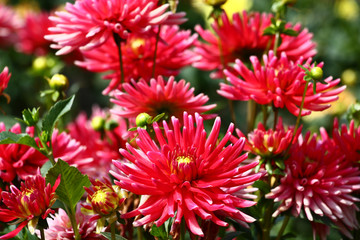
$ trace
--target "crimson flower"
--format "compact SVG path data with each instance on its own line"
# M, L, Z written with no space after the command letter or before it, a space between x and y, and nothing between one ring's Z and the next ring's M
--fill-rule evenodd
M223 139L219 139L221 121L218 116L208 137L203 124L203 118L197 113L194 117L185 112L183 118L183 125L181 125L179 119L171 117L172 127L163 121L163 131L155 121L153 125L157 144L144 129L138 128L137 149L128 144L127 149L120 149L120 153L130 162L114 161L114 165L122 172L117 173L113 171L109 172L117 179L115 183L122 188L141 195L149 195L148 199L136 209L121 216L125 218L143 215L144 217L135 221L133 225L138 226L153 222L158 226L162 225L167 219L174 217L171 234L175 234L183 217L189 230L196 235L205 236L198 223L197 217L206 220L210 220L221 227L229 225L218 217L229 217L243 223L256 220L237 209L253 206L255 202L241 198L242 194L236 195L237 191L259 179L262 174L254 174L250 172L259 162L254 161L247 165L240 165L247 158L247 154L241 155L245 141L243 137L233 144L227 145L234 129L234 124L230 125Z
M60 183L60 176L55 182L53 187L50 183L46 184L45 178L38 174L36 175L27 177L21 184L20 190L13 185L9 187L11 192L3 191L1 193L4 205L6 205L7 209L0 209L0 220L3 222L9 222L17 219L16 223L20 223L18 227L15 230L0 237L0 239L8 239L16 236L21 230L21 229L27 225L31 233L34 233L37 224L40 217L44 219L49 215L47 214L55 212L49 208L55 203L56 199L55 191Z
M154 77L161 75L166 76L177 75L180 69L194 62L197 58L189 49L197 38L197 35L191 35L191 31L180 30L177 25L163 25L159 28L154 26L154 33L160 30L159 37L162 40L157 43L155 69ZM122 53L124 73L126 82L130 82L131 78L137 80L142 78L148 81L152 76L154 60L155 48L157 40L155 35L144 34L136 33L129 33L127 40L121 47ZM111 71L112 73L105 76L106 79L112 79L109 85L104 91L104 95L115 89L121 88L119 57L117 47L114 41L108 41L99 47L88 51L81 51L85 59L82 61L77 61L76 64L91 71L98 72L102 72Z
M3 92L7 88L11 75L11 73L9 73L8 67L5 67L1 73L0 74L0 97L1 95L4 96L7 100L8 103L10 100L10 96Z
M50 47L50 42L43 37L49 33L48 28L52 26L52 22L48 18L50 13L44 12L28 12L25 17L23 25L19 28L18 33L19 39L16 45L17 50L23 53L28 54L34 54L40 56L46 55L49 51Z
M19 144L0 144L0 177L3 181L8 182L12 181L17 177L23 180L30 175L36 174L37 169L41 167L48 159L42 154L38 151L28 146ZM21 134L21 127L19 124L15 124L9 131L17 134ZM0 122L0 132L6 131L5 123ZM31 132L31 128L27 128L27 132ZM35 140L38 142L38 139Z
M280 185L273 189L265 196L272 199L276 202L280 202L280 205L273 215L274 218L281 213L289 210L294 217L299 217L300 212L304 212L309 221L314 221L314 214L326 217L333 221L345 235L352 237L349 231L359 227L356 217L356 212L359 210L355 203L360 200L352 195L356 191L360 189L360 172L359 168L350 166L344 162L344 155L336 148L328 149L326 140L318 140L316 135L311 136L309 131L304 139L300 139L298 143L292 146L289 157L285 162L285 175L281 180Z
M192 65L203 70L215 70L219 71L211 76L215 78L221 77L221 70L229 67L229 63L235 62L235 59L240 59L243 61L248 61L249 57L254 55L260 57L269 49L273 49L274 40L274 36L267 36L263 35L264 29L270 26L272 15L268 14L255 12L250 14L245 11L241 14L236 12L233 16L231 21L225 12L221 15L220 24L216 20L212 25L213 31L202 29L199 25L194 28L206 42L196 42L194 52L202 57ZM285 28L291 28L299 32L298 36L294 37L286 35L281 35L282 41L277 51L279 57L284 51L290 60L295 61L301 57L306 58L312 57L316 54L315 43L311 41L312 36L307 29L301 30L301 25L297 24L293 27L289 22Z
M50 16L50 20L54 23L55 27L49 28L50 34L45 37L48 40L55 42L53 46L56 49L61 49L56 53L59 55L66 54L76 49L89 50L104 44L108 39L113 37L113 34L118 34L121 39L127 39L129 32L138 32L142 33L150 31L152 25L164 24L168 23L175 24L184 22L183 14L174 14L166 11L168 4L158 6L158 0L78 0L73 4L67 3L65 7L65 11L61 11L55 12L55 16Z
M216 105L214 104L203 106L209 99L206 95L200 94L194 97L194 88L189 89L190 85L183 80L176 82L173 77L170 77L166 83L161 75L156 79L151 79L149 85L145 80L141 79L139 82L131 81L131 83L125 83L122 85L125 92L115 91L114 94L114 98L110 100L122 108L118 110L114 110L113 113L125 118L136 118L138 114L145 112L154 117L161 113L165 113L167 117L175 116L180 119L184 111L186 111L190 114L197 112L202 113L213 109ZM208 115L204 114L205 119L214 117L213 113Z
M250 70L243 61L237 59L234 68L236 73L240 75L240 77L233 73L227 70L223 70L231 85L220 83L221 89L217 92L227 99L246 101L251 99L258 103L263 105L272 104L278 108L287 108L289 112L296 116L299 114L302 98L306 83L304 79L305 71L297 65L306 65L309 69L312 58L305 61L301 58L295 62L289 60L286 54L282 53L280 58L276 57L271 50L268 55L263 55L263 66L258 58L254 56L250 57L252 67ZM305 96L304 104L301 115L308 115L313 111L321 111L330 107L329 103L338 99L338 95L347 87L345 86L333 88L340 83L340 79L334 79L329 77L324 80L327 84L316 82L316 93L313 92L313 83L310 82ZM323 67L322 62L316 67Z

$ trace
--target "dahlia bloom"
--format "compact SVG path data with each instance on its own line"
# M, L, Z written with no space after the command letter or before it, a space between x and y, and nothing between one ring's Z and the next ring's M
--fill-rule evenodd
M250 57L253 70L250 70L241 60L237 60L234 69L240 77L229 71L223 70L226 76L231 85L220 83L221 89L217 91L223 97L234 100L246 101L251 99L260 104L271 104L278 108L282 108L286 107L293 115L298 116L306 81L304 80L305 72L298 64L307 66L308 69L315 65L311 65L311 58L305 61L301 58L295 62L289 60L286 54L282 53L280 58L276 57L271 50L268 55L263 55L263 66L258 58L254 56ZM316 83L316 93L313 92L313 82L309 83L305 98L304 104L301 115L308 115L313 111L321 111L330 107L329 103L338 99L338 95L347 87L345 86L333 88L340 83L340 79L334 79L329 77L323 80L328 84L323 84L319 82ZM321 63L316 66L321 68L324 65Z
M53 215L49 215L52 217L47 218L47 222L49 227L45 230L45 240L72 240L75 238L71 223L69 217L63 209L59 208L57 213ZM105 240L106 238L99 234L95 233L96 225L96 220L91 220L90 216L82 214L78 209L76 212L76 221L78 225L79 234L83 240L96 240L98 239Z
M110 100L122 108L118 110L114 110L113 113L125 118L133 118L135 119L138 114L145 112L154 117L161 113L165 113L165 116L169 118L173 116L180 118L185 110L190 114L197 112L202 113L212 109L217 105L214 104L203 106L209 99L206 95L200 94L194 97L194 88L189 89L190 85L183 80L176 82L173 77L170 77L166 83L161 75L156 79L151 79L149 85L145 80L141 79L139 82L131 81L131 83L126 83L122 84L123 88L125 92L115 91L114 94L114 98ZM213 114L204 115L205 118L214 118Z
M82 204L84 213L96 215L90 219L97 220L96 232L99 233L105 226L106 221L109 225L117 221L117 212L122 209L122 204L127 196L127 193L116 185L113 186L108 179L104 178L103 181L91 179L92 189L85 187L84 188L88 194L87 199L87 204Z
M0 237L0 239L8 239L16 236L26 224L32 234L34 232L38 222L39 218L45 219L50 212L55 212L49 208L55 203L56 199L55 191L60 183L60 176L55 182L53 187L50 183L46 184L45 178L38 173L37 175L27 177L21 184L20 190L13 185L10 188L11 192L4 191L1 193L3 201L7 208L5 209L0 209L0 220L3 222L9 222L18 219L16 222L21 224L13 231Z
M349 231L359 227L356 217L356 212L359 210L355 203L360 200L351 195L356 191L360 189L360 170L356 167L354 167L344 164L344 155L335 148L327 149L327 145L326 141L318 140L316 135L311 136L309 131L304 139L299 138L299 142L291 147L289 158L285 162L285 175L281 180L280 185L273 189L265 196L272 199L276 202L280 202L279 208L273 213L273 217L279 216L279 214L288 210L297 218L302 210L309 221L314 221L314 214L327 217L340 227L341 232L349 236Z
M113 37L113 34L117 34L122 39L127 39L129 32L135 32L144 33L149 31L153 25L166 24L179 24L184 22L183 14L174 14L166 11L168 4L158 6L158 0L78 0L73 4L67 3L65 7L65 11L61 11L55 12L55 16L51 16L50 19L56 27L49 28L50 33L45 38L56 43L52 47L56 49L61 49L56 53L59 55L66 54L76 49L89 50L104 44L108 39Z
M89 120L84 112L78 115L76 119L67 126L68 134L82 145L87 147L82 155L93 159L93 161L90 165L94 171L87 171L87 174L94 178L102 176L107 173L111 168L113 159L120 160L122 157L119 152L119 148L125 147L126 139L128 138L127 125L124 119L118 117L110 114L107 110L104 111L98 108L93 108L93 114ZM112 129L103 129L99 131L95 130L91 122L98 118L101 118L105 124L113 121L118 126ZM84 165L84 168L88 168L89 166Z
M206 42L196 42L194 52L200 56L200 60L193 64L194 67L204 70L217 70L220 71L211 77L221 77L221 69L229 67L229 63L233 63L238 58L244 61L248 61L249 57L254 55L260 57L269 49L273 49L274 40L274 36L263 36L264 29L270 26L272 15L265 13L261 14L257 12L249 14L245 11L241 14L235 13L231 21L225 12L221 15L220 24L216 20L212 25L213 31L205 30L198 25L195 29ZM299 32L298 36L294 37L286 35L281 35L282 41L277 51L279 57L284 51L290 60L294 61L298 60L301 56L306 59L312 57L316 54L315 45L312 41L312 34L306 29L301 30L301 25L297 24L293 27L289 22L285 28L291 28Z
M45 55L49 52L50 46L50 42L43 37L49 33L48 28L53 25L49 19L48 19L50 14L46 12L28 12L25 17L24 22L18 32L19 39L16 45L17 50L23 53L28 54L33 54L39 56Z
M264 158L270 157L274 157L283 154L288 148L290 144L294 143L294 140L292 143L293 129L291 128L285 130L283 123L280 117L275 130L271 129L266 130L263 124L259 123L256 129L255 129L247 135L247 140L245 146L245 150L250 152L256 155L258 155ZM244 136L237 128L237 132L240 137ZM297 136L300 134L301 130L300 128L297 132ZM298 139L295 136L294 139Z
M48 159L42 154L38 151L28 146L19 144L0 144L0 177L2 181L8 182L12 182L16 178L24 180L27 176L36 174L37 169L41 167ZM18 134L22 133L21 132L21 126L18 124L14 124L8 131ZM5 123L0 122L0 132L6 131ZM27 128L27 132L31 132L31 128Z
M197 38L196 34L191 35L191 31L180 30L177 25L161 25L159 35L160 39L156 51L156 64L154 77L161 75L168 76L179 74L180 69L194 62L198 58L189 49ZM137 80L141 78L148 80L152 77L156 40L156 36L147 34L135 33L130 33L125 43L121 46L125 79L126 82L130 82L131 78ZM85 68L90 71L99 72L111 71L112 73L104 77L111 80L109 85L104 91L104 95L115 89L121 88L120 70L118 49L114 41L108 41L101 46L90 51L81 51L84 57L84 61L76 61L77 65ZM154 32L158 32L160 28L154 27Z
M17 36L16 32L20 26L21 21L20 20L13 10L9 7L3 4L0 4L0 47L8 47L13 44L17 41Z
M247 158L247 154L241 155L245 141L243 137L233 144L226 146L232 135L234 124L230 125L224 138L218 140L221 123L220 117L216 118L211 132L208 137L204 128L203 119L199 114L189 115L184 111L183 122L183 127L175 116L171 118L172 127L164 120L162 128L155 122L153 126L158 145L144 129L138 128L138 137L135 142L140 149L136 149L127 143L127 149L120 149L120 153L130 162L114 161L114 165L122 172L109 171L118 181L114 181L117 185L136 194L149 195L148 199L136 209L121 216L125 218L143 215L144 217L135 221L133 226L138 226L153 222L158 226L162 225L167 219L174 217L172 228L172 235L176 232L183 217L188 228L194 235L205 236L197 221L197 216L202 219L211 221L220 226L229 225L218 217L229 217L241 223L250 222L256 220L237 209L253 206L255 202L237 197L235 192L259 179L262 174L254 174L250 171L259 163L255 161L247 165L240 165Z
M7 88L11 75L11 73L9 73L8 67L5 67L1 73L0 74L0 97L1 95L4 96L7 100L8 103L10 100L10 96L9 96L3 91Z

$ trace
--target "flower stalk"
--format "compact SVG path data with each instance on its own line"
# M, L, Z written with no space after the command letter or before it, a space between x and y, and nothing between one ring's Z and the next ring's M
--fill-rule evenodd
M118 34L114 32L113 35L114 40L118 50L119 59L120 71L120 75L121 83L123 83L125 78L124 72L122 52L121 46L123 41L124 41Z

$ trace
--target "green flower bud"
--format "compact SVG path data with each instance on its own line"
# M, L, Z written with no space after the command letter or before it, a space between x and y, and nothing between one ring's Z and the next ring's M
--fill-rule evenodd
M206 4L207 4L214 7L218 7L226 3L228 1L226 0L204 0Z
M62 91L67 89L69 85L69 84L68 80L66 76L61 74L56 74L49 80L49 84L52 90L53 89L58 91Z
M311 78L315 80L316 81L318 81L322 79L323 77L323 70L319 67L313 67L310 71Z
M35 71L39 72L44 71L47 67L47 61L46 57L40 56L42 57L37 57L33 62L32 66Z
M136 125L139 127L143 127L147 125L147 122L150 117L151 119L151 116L149 114L145 113L140 113L136 118Z
M105 125L105 119L100 116L95 116L91 121L91 125L94 130L97 131L102 131L104 129Z

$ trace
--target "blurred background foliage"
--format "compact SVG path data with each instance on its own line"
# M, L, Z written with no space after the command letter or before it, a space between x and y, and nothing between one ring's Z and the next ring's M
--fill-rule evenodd
M356 0L298 0L296 4L288 10L287 19L293 23L299 22L314 34L314 40L317 44L318 53L314 59L318 62L325 61L324 75L342 79L342 83L348 86L345 92L340 95L340 99L327 111L313 114L305 119L305 129L318 130L320 126L331 127L333 117L336 116L345 122L345 113L350 106L360 99L360 3ZM104 108L109 105L108 97L101 94L108 82L101 79L101 75L91 73L77 67L70 63L63 64L61 60L53 55L48 58L50 71L37 71L39 62L34 62L35 56L27 55L17 52L14 48L10 47L5 49L0 49L0 69L7 65L12 75L8 88L4 91L11 96L11 103L6 105L6 99L0 98L0 106L5 115L1 113L0 120L10 124L15 122L14 117L21 118L21 111L25 108L30 108L40 106L46 108L44 101L40 96L39 92L48 88L44 77L51 77L58 69L69 78L70 84L68 95L76 94L76 104L73 113L75 117L82 110L90 113L94 103ZM218 105L217 112L223 117L224 127L229 121L229 113L226 100L217 95L216 91L219 87L220 80L211 80L208 73L189 67L184 69L178 78L183 78L191 83L197 93L203 92L209 96L211 104L215 101ZM181 26L185 29L192 29L197 24L204 26L209 26L207 17L211 9L202 3L202 0L180 0L178 10L187 12L188 22ZM61 7L65 0L9 0L1 2L14 6L19 13L32 9L51 11ZM224 7L228 14L245 9L253 11L269 12L271 8L271 0L230 0ZM301 220L296 220L291 222L289 230L301 235L295 239L311 239L312 232L309 224ZM235 106L237 113L237 125L244 131L245 125L246 103L237 102ZM294 117L283 113L287 121L294 123ZM335 233L330 235L332 239L340 239Z

